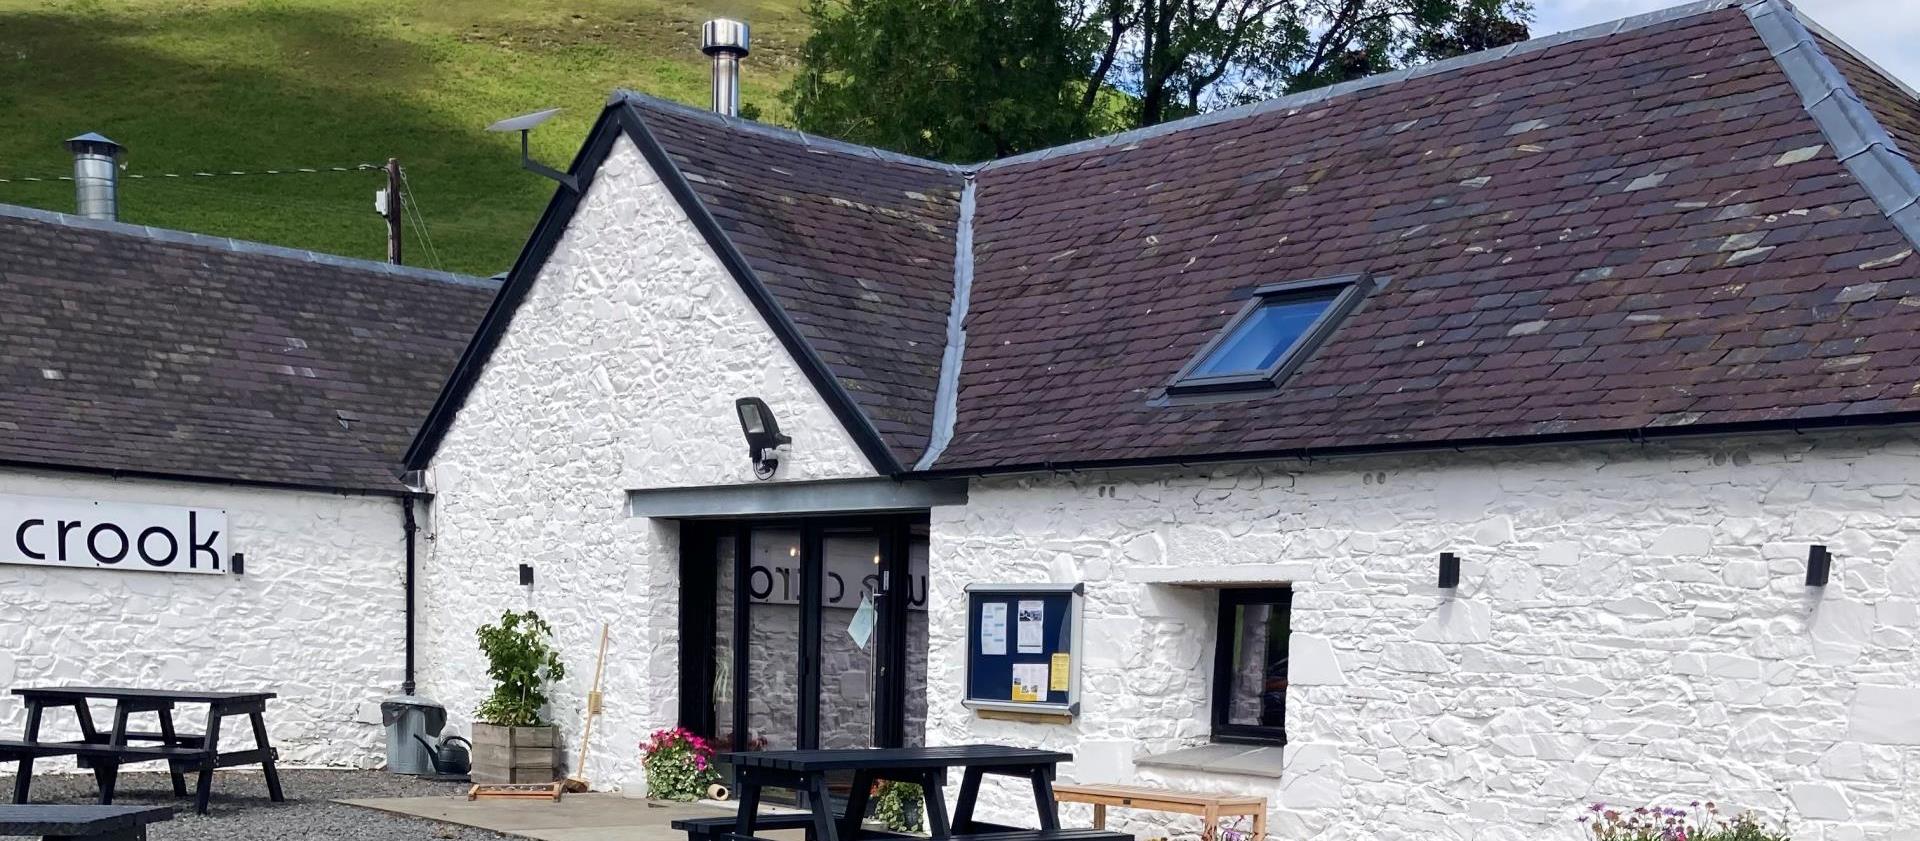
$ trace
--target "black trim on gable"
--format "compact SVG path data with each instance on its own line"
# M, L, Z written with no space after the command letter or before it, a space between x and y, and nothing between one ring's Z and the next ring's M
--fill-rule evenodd
M896 476L905 471L869 419L816 352L728 238L634 108L621 98L609 103L568 171L581 180L578 191L559 188L469 345L407 452L406 467L418 470L426 466L522 300L571 223L581 201L616 140L623 133L632 140L737 283L876 470L883 475Z

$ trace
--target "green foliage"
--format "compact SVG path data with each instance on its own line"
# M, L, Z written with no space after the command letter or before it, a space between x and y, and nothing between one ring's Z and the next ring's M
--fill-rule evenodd
M815 30L801 52L802 69L784 95L798 128L934 159L971 162L1041 147L1084 136L1097 128L1079 105L1075 85L1084 81L1091 43L1066 20L1065 0L811 0L807 10Z
M750 15L754 39L743 82L743 105L756 105L775 123L787 120L776 94L791 77L807 25L800 0L713 3L694 0L321 0L0 0L0 179L68 175L73 164L61 140L94 129L127 145L127 174L251 171L401 161L433 249L410 220L405 227L405 263L490 276L509 268L557 185L519 168L518 136L483 131L498 118L557 105L567 110L530 135L535 157L558 168L567 165L613 88L626 87L704 107L709 99L708 60L699 53L700 20L718 10ZM372 210L373 193L385 184L380 171L275 175L128 179L121 182L122 220L383 261L386 226ZM75 208L71 182L0 182L0 202L70 212Z
M720 779L712 764L714 751L704 739L682 727L654 731L647 742L641 744L649 799L688 801L699 799L710 785Z
M545 687L565 676L565 668L549 641L552 635L551 627L532 610L521 613L505 611L498 624L482 626L477 632L480 648L488 659L488 676L495 681L495 689L475 711L476 718L483 723L505 726L536 726L544 723L542 712L548 703Z
M905 833L918 833L922 831L922 820L924 813L923 789L917 784L883 780L875 784L873 792L873 817L883 823L889 831Z
M1146 126L1213 108L1262 99L1525 39L1531 8L1525 0L1185 0L811 0L808 10L815 32L801 53L802 69L785 95L798 126L811 131L948 161L971 161L1038 148L1131 126Z
M1585 809L1576 819L1596 841L1793 841L1784 824L1776 827L1765 822L1749 811L1730 817L1721 814L1716 803L1695 801L1686 808L1643 806L1629 810L1610 808L1605 803L1595 803Z

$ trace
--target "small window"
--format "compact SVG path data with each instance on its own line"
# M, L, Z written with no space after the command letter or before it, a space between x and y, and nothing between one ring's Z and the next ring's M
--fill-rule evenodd
M1358 276L1342 277L1268 285L1255 290L1251 299L1176 377L1169 390L1175 393L1272 387L1301 364L1359 300Z
M1290 588L1221 589L1213 687L1212 735L1215 741L1284 743L1291 594Z

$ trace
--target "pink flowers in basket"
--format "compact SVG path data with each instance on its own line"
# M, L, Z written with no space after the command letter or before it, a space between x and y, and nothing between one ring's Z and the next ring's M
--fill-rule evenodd
M704 738L681 727L654 731L641 745L650 798L684 801L698 799L709 785L719 779L713 766L714 750Z

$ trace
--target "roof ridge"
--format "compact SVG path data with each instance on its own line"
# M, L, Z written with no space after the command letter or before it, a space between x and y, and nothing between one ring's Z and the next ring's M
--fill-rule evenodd
M1349 94L1532 53L1575 42L1590 40L1739 6L1743 0L1698 0L1679 5L1475 52L1239 106L1208 112L1181 119L975 164L971 168L982 171L1012 164L1027 163L1140 141L1172 133L1309 105Z
M1863 102L1808 29L1803 13L1784 0L1751 0L1743 6L1751 24L1801 100L1803 108L1833 148L1834 153L1894 227L1914 245L1920 248L1920 172Z
M730 116L625 88L618 88L609 96L608 105L625 104L643 104L677 112L686 117L720 125L730 129L796 143L806 147L859 156L871 157L882 161L942 170L950 174L963 175L969 170L965 167L809 133L793 129Z
M0 202L0 218L19 219L171 243L209 248L243 254L254 254L368 272L482 288L497 288L500 282L493 279L417 267L412 267L226 237L117 221L104 220Z

